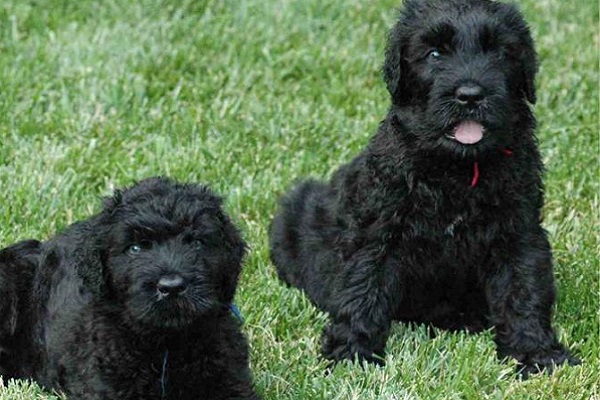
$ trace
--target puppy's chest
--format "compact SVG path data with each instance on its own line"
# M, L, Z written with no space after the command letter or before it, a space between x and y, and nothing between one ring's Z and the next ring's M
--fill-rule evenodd
M442 222L443 235L449 237L453 238L455 235L455 231L458 231L461 227L466 225L468 221L467 222L468 216L466 213L458 213L451 222L444 227L444 225Z
M202 358L198 357L191 359L190 355L194 352L188 350L187 354L180 351L170 351L165 349L141 352L137 351L121 351L120 360L129 360L125 364L115 360L109 364L105 361L99 365L105 380L112 386L116 388L122 399L154 398L161 399L176 399L181 400L185 399L198 398L206 395L205 390L207 386L208 363Z
M391 244L392 257L402 261L402 267L412 266L410 270L422 276L430 276L440 280L444 277L454 280L470 271L479 267L493 246L493 241L497 234L498 228L494 222L486 221L479 215L474 215L467 211L441 214L436 217L417 219L406 219L406 224L402 229L404 233L400 239Z
M497 224L491 221L487 221L479 216L475 216L468 212L450 212L446 214L441 214L436 217L415 220L410 218L407 222L410 227L406 236L410 241L422 243L431 249L438 247L451 248L478 245L482 245L489 241L495 234L498 229Z
M440 256L456 255L461 257L485 250L496 237L502 232L504 225L510 217L506 213L502 213L497 205L486 203L477 198L465 196L464 197L444 198L440 196L435 202L419 201L415 200L411 205L411 211L405 214L397 229L402 232L400 241L410 244L409 248L422 250L426 249L429 253L438 252Z

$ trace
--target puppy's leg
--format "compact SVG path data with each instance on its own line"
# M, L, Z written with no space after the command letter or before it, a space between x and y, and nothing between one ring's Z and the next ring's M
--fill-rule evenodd
M495 339L500 357L512 356L520 363L520 371L525 378L531 373L541 370L552 371L555 366L565 363L578 364L579 360L571 355L557 339L551 324L552 309L555 298L555 291L550 247L544 232L540 230L540 233L533 234L524 240L513 255L507 255L504 265L497 265L497 273L491 276L487 283L486 294L490 309L492 322L495 327Z
M324 357L335 362L345 359L353 359L364 360L382 365L383 361L384 351L390 328L394 307L398 300L400 292L398 275L389 259L384 258L377 249L366 251L358 251L345 265L334 290L335 296L332 300L336 305L336 312L332 314L332 321L324 330L322 340L322 351Z

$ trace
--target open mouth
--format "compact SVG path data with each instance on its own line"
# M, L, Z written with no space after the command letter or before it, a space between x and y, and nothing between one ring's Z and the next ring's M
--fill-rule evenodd
M455 141L459 143L467 145L471 145L480 142L486 129L479 123L474 121L468 120L461 122L455 127L451 133L444 134L447 139Z

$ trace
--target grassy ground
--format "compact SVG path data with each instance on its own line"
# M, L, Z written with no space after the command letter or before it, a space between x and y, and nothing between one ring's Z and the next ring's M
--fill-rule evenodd
M560 369L552 376L539 376L522 383L512 377L512 366L496 362L491 333L474 336L442 333L432 340L422 328L395 325L388 346L387 367L381 368L342 364L329 377L323 374L325 364L318 358L320 330L327 319L298 292L280 286L268 260L266 230L279 194L301 176L326 177L334 168L356 154L374 132L387 107L388 97L379 73L386 31L393 22L397 0L154 0L126 1L2 0L0 10L0 247L26 237L43 238L98 209L99 198L117 187L151 175L164 174L183 180L203 181L227 197L227 208L241 227L252 248L236 299L245 316L257 387L266 399L599 399L599 361L598 112L598 5L596 0L519 0L535 34L542 65L538 80L539 101L536 107L542 150L547 168L545 222L554 247L559 298L555 320L561 340L585 360L581 367ZM50 399L32 384L8 382L0 390L0 399Z

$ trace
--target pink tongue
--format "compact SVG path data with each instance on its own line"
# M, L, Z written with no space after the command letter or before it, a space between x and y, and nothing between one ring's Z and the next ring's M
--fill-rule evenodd
M459 142L465 144L473 144L478 142L482 139L483 133L483 127L481 124L471 121L466 121L459 124L455 129L455 139Z

